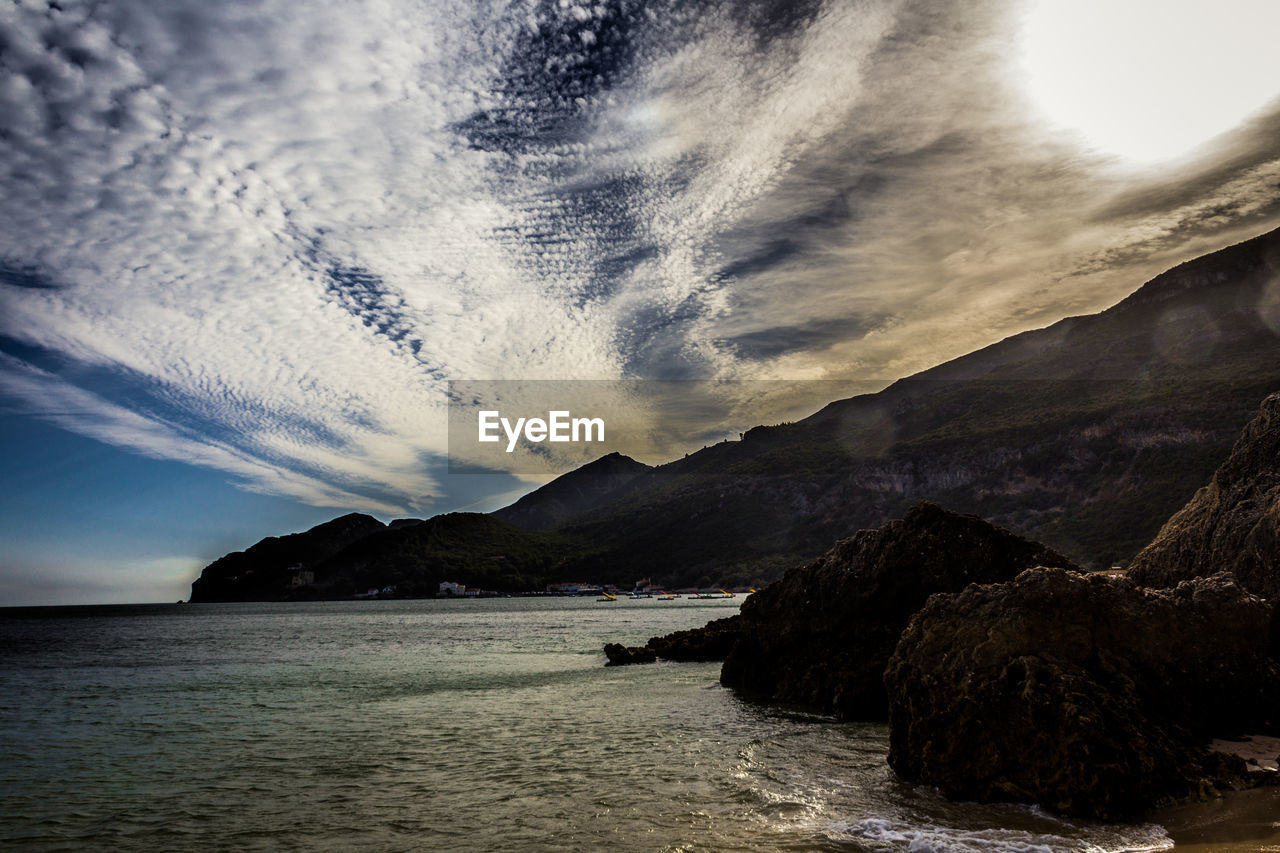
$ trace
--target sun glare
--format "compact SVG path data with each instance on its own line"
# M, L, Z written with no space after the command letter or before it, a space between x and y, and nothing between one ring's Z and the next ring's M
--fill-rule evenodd
M1280 96L1280 2L1276 0L1027 0L1022 43L1025 84L1034 103L1053 124L1079 132L1095 148L1141 162L1156 162L1179 157L1236 126Z

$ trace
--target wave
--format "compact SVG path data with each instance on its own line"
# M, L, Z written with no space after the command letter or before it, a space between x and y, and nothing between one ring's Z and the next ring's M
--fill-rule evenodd
M855 839L862 848L868 851L907 851L911 853L1146 853L1173 849L1173 843L1163 828L1154 824L1089 828L1071 824L1074 838L1018 829L977 829L949 827L930 824L910 825L878 818L853 822L834 822L829 829L829 836L836 840Z

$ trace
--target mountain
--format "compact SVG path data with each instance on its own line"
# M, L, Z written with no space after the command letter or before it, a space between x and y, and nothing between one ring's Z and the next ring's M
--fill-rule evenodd
M350 513L300 533L265 538L244 551L232 552L220 558L205 568L192 584L191 602L274 600L292 584L294 574L335 554L352 543L384 530L383 523L368 515Z
M473 587L507 591L542 589L570 557L580 558L589 551L583 545L555 534L526 531L481 513L451 513L433 517L417 525L394 530L389 529L355 542L315 565L315 582L306 597L342 598L354 592L394 585L397 595L413 597L435 595L442 580Z
M903 514L916 500L929 499L1037 539L1090 567L1127 562L1211 474L1258 403L1280 383L1280 240L1280 229L1180 265L1156 277L1109 310L1024 333L905 379L878 393L836 401L801 422L752 429L738 442L725 442L644 473L613 492L609 501L561 522L557 531L609 545L605 560L619 578L648 575L677 587L705 582L745 583L771 579L784 567L820 554L835 540Z
M556 534L529 532L483 514L453 512L410 525L385 525L369 516L351 514L299 534L263 540L246 551L229 554L210 564L193 584L191 602L303 599L345 599L368 590L392 587L397 597L434 596L443 580L477 588L497 590L542 589L569 559L581 561L589 547Z
M563 475L542 487L524 496L513 504L491 513L492 517L529 530L545 530L607 501L619 488L652 468L627 456L614 452Z
M1084 566L1099 567L1128 562L1211 475L1263 398L1280 386L1280 229L1172 268L1107 310L1015 336L897 382L880 392L834 401L803 421L751 429L738 442L723 442L654 469L615 454L572 471L491 516L492 530L462 513L353 540L317 559L281 555L271 572L299 562L317 566L314 587L271 592L218 560L193 587L193 600L243 600L243 596L322 595L343 598L360 584L377 585L401 576L409 589L425 590L440 571L473 572L477 581L507 589L536 587L542 579L630 583L642 576L671 587L758 584L826 551L831 543L904 514L913 504L927 499L1042 542ZM453 537L455 554L434 544ZM232 575L242 578L232 587L218 579Z

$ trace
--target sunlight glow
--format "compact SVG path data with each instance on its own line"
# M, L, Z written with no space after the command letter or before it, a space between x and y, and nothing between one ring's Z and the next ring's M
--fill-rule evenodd
M1079 132L1092 147L1138 161L1155 162L1178 157L1232 129L1280 95L1280 50L1275 49L1280 27L1280 2L1267 0L1028 0L1023 32L1023 74L1033 102L1053 124Z

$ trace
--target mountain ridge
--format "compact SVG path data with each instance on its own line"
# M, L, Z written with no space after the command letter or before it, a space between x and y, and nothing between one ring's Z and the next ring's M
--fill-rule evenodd
M618 557L656 561L656 542L670 543L682 518L693 528L677 551L698 568L683 579L745 563L767 571L817 555L832 541L901 514L917 499L932 499L959 511L976 513L1097 567L1128 560L1208 475L1263 396L1280 384L1280 233L1279 229L1177 265L1102 312L1065 319L1043 329L1025 332L901 380L879 392L834 401L797 423L753 428L738 442L722 443L658 467L619 490L611 503L563 523L559 530L601 540L620 539ZM734 482L695 482L707 473L730 477ZM761 531L774 531L775 543L760 543ZM749 571L721 580L753 580Z
M564 474L536 490L525 495L512 504L489 514L494 517L525 529L540 530L552 527L579 512L608 499L609 495L640 474L650 471L652 467L617 452L613 452Z
M897 381L879 392L833 401L796 423L753 427L737 442L722 442L657 467L608 456L563 475L491 516L529 535L554 538L527 542L530 554L558 546L564 558L550 565L536 559L529 567L552 578L627 583L644 576L674 587L757 584L825 551L832 542L900 515L923 498L960 512L977 514L1094 568L1127 562L1211 474L1261 400L1280 386L1280 228L1170 268L1102 312L1068 318L1009 338ZM421 524L382 534L406 536Z

